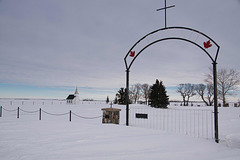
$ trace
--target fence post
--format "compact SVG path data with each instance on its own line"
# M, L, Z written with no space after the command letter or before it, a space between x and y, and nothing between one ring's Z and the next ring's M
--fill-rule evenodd
M69 116L69 120L71 123L71 111L70 109Z
M0 106L0 117L2 117L2 106Z
M17 118L19 118L19 108L18 106L17 113Z
M41 107L39 110L39 120L41 120Z

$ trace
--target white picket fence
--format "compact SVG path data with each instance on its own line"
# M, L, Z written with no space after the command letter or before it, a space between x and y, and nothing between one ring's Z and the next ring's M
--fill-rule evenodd
M130 110L130 126L134 126L153 129L160 130L168 132L172 132L176 133L183 134L195 137L211 139L214 137L213 130L214 125L213 124L213 113L211 110L199 109L161 109L148 107L142 108L136 108L132 107ZM145 116L147 115L147 118L137 118L136 114L141 114Z

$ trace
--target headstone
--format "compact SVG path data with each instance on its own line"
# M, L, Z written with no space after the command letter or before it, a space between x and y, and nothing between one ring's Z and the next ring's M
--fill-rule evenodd
M223 107L229 107L229 103L225 103L227 104L223 105Z

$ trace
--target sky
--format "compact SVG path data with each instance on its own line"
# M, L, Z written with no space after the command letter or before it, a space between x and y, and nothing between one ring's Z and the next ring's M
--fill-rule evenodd
M141 38L151 32L164 27L164 11L156 11L156 9L164 7L164 0L123 0L119 1L107 0L93 0L89 1L79 0L0 0L0 98L50 98L63 99L74 92L77 86L81 99L90 98L94 99L105 100L108 95L111 101L119 89L126 86L126 70L124 62L124 57L133 45ZM240 44L240 23L239 19L240 13L240 0L234 0L180 0L168 0L166 4L176 6L167 10L167 27L178 26L193 28L207 35L220 45L220 49L217 61L219 70L221 68L240 70ZM157 43L148 48L138 56L130 70L130 84L143 83L153 84L157 79L162 80L171 99L181 99L176 90L176 86L181 83L204 83L204 75L208 73L212 63L208 56L199 48L184 41L172 40ZM190 36L183 32L176 32L175 35ZM240 99L239 95L235 97L236 101Z

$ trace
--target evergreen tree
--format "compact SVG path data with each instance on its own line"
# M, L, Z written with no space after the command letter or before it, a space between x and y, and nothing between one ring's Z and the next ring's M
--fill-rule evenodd
M109 102L109 97L107 95L106 104L110 103Z
M115 96L114 103L115 104L119 103L118 102L117 96L116 98Z
M166 93L166 91L165 87L162 82L161 80L159 83L158 79L156 79L156 83L151 86L150 91L149 100L151 107L158 108L167 108L167 107L169 104L169 99Z
M120 88L120 89L116 95L117 99L117 103L120 104L126 104L126 89L122 88Z

